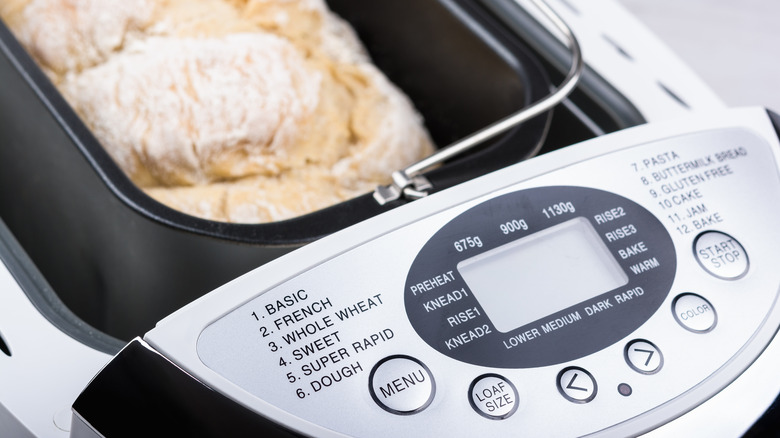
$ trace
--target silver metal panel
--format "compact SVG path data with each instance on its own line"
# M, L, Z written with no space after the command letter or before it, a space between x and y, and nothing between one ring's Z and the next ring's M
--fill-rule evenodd
M245 275L165 319L145 339L185 370L234 399L301 432L314 435L393 436L404 434L529 436L635 435L652 429L691 410L738 377L766 347L780 323L780 310L775 306L780 280L774 261L780 230L773 226L780 192L776 154L778 144L763 110L731 111L664 125L642 127L586 143L481 178L337 234ZM580 186L610 191L641 204L667 227L677 251L677 274L665 303L648 321L622 341L574 361L531 369L502 369L463 364L437 352L419 338L407 319L403 297L407 271L423 244L450 219L489 198L522 189L557 185ZM370 370L387 356L406 355L421 361L431 372L436 388L432 404L412 415L396 415L376 405L368 390ZM695 237L708 229L722 231L737 239L750 257L749 272L736 280L721 280L701 268L692 250ZM518 407L512 416L497 421L478 414L469 403L468 390L474 379L487 373L500 374L517 388ZM691 292L702 296L718 311L717 327L705 333L692 332L678 323L671 306L677 296ZM599 389L587 403L573 403L558 390L560 373L572 366L590 372ZM640 373L625 360L625 346L634 339L648 340L664 354L663 368L654 374ZM780 385L774 378L766 393L755 392L756 399L766 400Z

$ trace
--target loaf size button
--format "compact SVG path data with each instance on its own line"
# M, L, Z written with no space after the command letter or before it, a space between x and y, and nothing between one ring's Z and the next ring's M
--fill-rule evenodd
M643 374L653 374L659 371L663 364L663 357L659 348L652 343L645 340L638 339L630 342L626 347L624 352L625 358L629 366L636 371Z
M494 374L485 374L475 379L472 383L469 390L469 400L472 407L480 414L488 418L497 420L506 418L510 416L517 410L518 404L518 397L516 389L512 383L500 375Z
M718 231L709 231L701 234L694 240L694 253L699 264L709 273L718 278L731 280L740 278L745 275L749 267L749 260L746 251L738 241L729 235Z
M679 324L691 331L698 333L710 332L715 326L717 322L717 315L715 310L711 303L704 298L698 295L690 293L685 293L676 297L672 305L674 315Z
M375 365L369 376L369 387L372 398L381 407L389 412L400 415L407 415L416 413L426 408L434 398L435 390L435 383L429 369L420 361L412 357L401 355L387 357Z
M569 367L564 369L558 374L557 381L557 386L560 393L568 400L575 403L586 403L592 401L595 397L597 393L597 383L593 376L587 371L578 367Z

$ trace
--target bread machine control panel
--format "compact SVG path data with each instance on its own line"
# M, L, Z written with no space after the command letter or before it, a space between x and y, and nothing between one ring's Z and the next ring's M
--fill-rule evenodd
M405 219L401 209L311 245L297 260L297 252L252 272L216 291L221 297L244 297L202 326L195 342L198 365L181 362L180 366L239 401L306 434L465 436L579 436L597 433L628 435L652 429L699 405L740 375L770 342L780 321L776 304L780 274L777 265L779 233L776 223L780 193L775 141L743 127L721 127L626 144L627 135L608 144L588 143L525 163L420 201ZM166 354L163 337L156 346ZM155 346L154 330L148 340Z
M676 256L671 238L661 222L639 204L611 192L581 187L546 186L516 191L493 198L469 209L449 222L433 235L419 252L409 271L405 289L406 314L418 335L440 353L457 360L481 366L507 368L529 368L562 363L596 352L631 334L654 314L665 300L675 277Z

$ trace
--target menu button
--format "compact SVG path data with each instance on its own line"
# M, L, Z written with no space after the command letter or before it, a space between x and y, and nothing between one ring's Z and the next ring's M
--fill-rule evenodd
M381 407L389 412L400 415L407 415L419 412L426 408L432 401L435 393L435 385L434 380L429 370L423 363L412 357L401 355L395 355L384 359L374 366L369 377L369 387L372 398Z

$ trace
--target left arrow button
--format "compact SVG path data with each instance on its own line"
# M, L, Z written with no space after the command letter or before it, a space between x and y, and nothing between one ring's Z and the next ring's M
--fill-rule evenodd
M587 371L578 367L569 367L564 369L558 374L557 381L557 386L559 391L566 399L575 403L585 403L589 402L595 398L597 391L597 383L593 376Z

